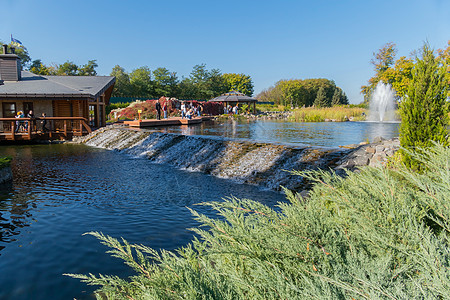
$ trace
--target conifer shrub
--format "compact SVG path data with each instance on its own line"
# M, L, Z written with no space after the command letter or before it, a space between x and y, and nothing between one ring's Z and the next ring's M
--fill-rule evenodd
M434 141L448 146L448 104L446 103L447 97L448 84L445 78L445 69L439 63L439 59L434 56L433 52L428 45L424 45L422 49L422 57L416 59L416 63L413 69L413 76L405 97L400 104L400 113L402 121L400 128L400 142L401 146L407 149L414 149L422 147L430 147ZM402 151L402 159L409 167L418 168L418 162L413 160L408 152Z
M99 233L91 233L112 249L108 252L122 259L136 271L136 275L126 279L107 275L83 275L65 274L100 287L96 292L98 298L125 299L450 299L450 175L449 162L450 148L436 144L432 148L408 154L427 167L419 174L401 164L388 168L362 168L360 173L347 173L345 178L324 171L292 172L316 182L306 200L286 189L287 203L281 203L274 209L252 200L229 198L222 202L203 203L218 212L219 218L211 218L192 210L193 215L202 225L192 230L197 234L192 243L174 252L155 250L143 245L133 245Z

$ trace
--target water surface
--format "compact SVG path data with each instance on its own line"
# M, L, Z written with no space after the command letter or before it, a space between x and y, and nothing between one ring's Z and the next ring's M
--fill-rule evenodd
M93 288L61 274L66 273L100 273L127 276L133 272L119 260L104 253L107 249L94 238L81 235L89 231L100 231L117 238L122 237L133 243L140 243L155 248L173 249L187 244L192 239L192 233L186 229L198 225L185 206L192 207L206 214L213 214L208 208L193 205L203 201L221 200L224 196L234 195L243 198L250 198L271 205L285 199L280 193L264 191L254 186L239 184L198 173L181 171L165 165L152 164L149 160L130 157L120 153L78 145L39 145L35 146L14 146L0 147L0 155L11 155L14 159L12 164L14 183L0 187L0 299L91 299Z

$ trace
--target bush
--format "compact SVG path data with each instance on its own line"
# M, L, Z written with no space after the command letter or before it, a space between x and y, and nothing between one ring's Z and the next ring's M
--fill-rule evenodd
M392 168L363 168L360 173L350 173L344 178L325 172L293 172L316 182L307 200L286 190L289 203L280 203L276 210L255 201L229 198L222 202L203 203L216 210L221 217L214 219L191 211L202 226L194 229L198 237L189 245L175 252L154 250L142 245L132 245L98 233L91 233L111 248L110 253L122 259L136 271L137 275L125 280L114 276L65 274L100 287L96 292L99 299L105 296L114 299L365 299L450 299L450 195L449 148L437 144L434 148L410 155L428 167L422 174L415 173L402 165L396 165Z
M306 108L296 109L290 120L298 122L322 122L327 119L337 121L348 121L352 117L354 121L360 121L365 120L365 115L368 110L361 108L357 107L353 108L349 108L345 106L333 106L335 107L318 108L314 108L310 107Z
M413 149L432 146L433 141L448 145L448 106L446 102L447 98L448 83L445 78L445 69L439 65L439 60L435 58L432 50L425 44L422 49L422 58L417 60L413 70L413 77L409 86L406 96L400 104L400 113L402 121L400 128L400 142L401 146L407 149ZM417 162L412 159L408 152L402 151L403 161L411 167L417 168L420 167Z

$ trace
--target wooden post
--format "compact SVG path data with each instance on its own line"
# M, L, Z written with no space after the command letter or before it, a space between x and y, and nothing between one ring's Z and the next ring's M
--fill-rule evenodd
M256 102L253 102L253 114L256 115Z
M30 121L32 120L28 121L27 132L28 130L27 135L28 133L28 137L31 141L31 133L32 121Z
M16 130L15 125L16 125L15 121L12 121L11 130L11 138L14 142L15 138L15 128Z

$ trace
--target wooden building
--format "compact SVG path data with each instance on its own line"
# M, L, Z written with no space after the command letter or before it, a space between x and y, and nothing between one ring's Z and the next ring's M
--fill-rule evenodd
M256 115L256 105L257 99L247 96L245 94L235 91L230 91L232 92L225 93L218 97L214 98L208 101L217 102L222 102L226 107L229 105L235 106L241 103L246 103L252 110L254 115L255 113Z
M115 77L111 76L48 76L38 75L25 71L21 71L20 60L16 54L12 53L8 53L7 45L4 45L3 50L4 54L0 54L0 118L10 118L15 117L18 111L23 111L26 115L31 109L37 118L45 113L47 117L77 117L86 119L90 127L100 127L106 125L106 120L105 107L109 102L115 82Z

